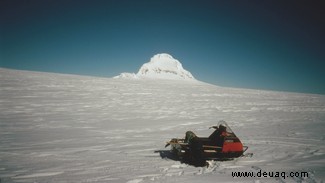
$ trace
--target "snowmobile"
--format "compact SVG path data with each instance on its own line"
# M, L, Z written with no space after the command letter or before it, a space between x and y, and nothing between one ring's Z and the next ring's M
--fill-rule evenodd
M243 145L240 140L230 128L225 121L220 121L217 126L209 127L216 130L208 137L199 137L195 135L192 131L187 131L184 139L173 138L166 144L165 148L171 145L171 151L175 154L182 160L183 160L197 164L205 163L207 159L208 160L224 160L236 158L242 156L244 152L249 148Z

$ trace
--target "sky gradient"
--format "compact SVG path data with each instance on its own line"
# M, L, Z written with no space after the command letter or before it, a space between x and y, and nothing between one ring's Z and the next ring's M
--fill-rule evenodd
M182 0L167 0L163 1L147 0L105 0L101 1L97 0L1 0L0 5L0 67L39 71L110 77L117 75L122 72L137 72L142 64L149 61L154 54L161 53L168 53L181 62L184 68L192 73L199 80L221 86L325 94L325 4L321 1L301 1L295 0L263 1L255 0L243 1L239 0L221 1L204 0L200 1Z

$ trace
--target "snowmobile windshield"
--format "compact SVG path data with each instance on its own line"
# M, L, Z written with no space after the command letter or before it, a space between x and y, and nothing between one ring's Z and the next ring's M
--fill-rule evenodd
M230 134L234 134L230 127L228 125L225 121L222 120L218 122L218 126L221 126L219 125L226 127L226 132Z

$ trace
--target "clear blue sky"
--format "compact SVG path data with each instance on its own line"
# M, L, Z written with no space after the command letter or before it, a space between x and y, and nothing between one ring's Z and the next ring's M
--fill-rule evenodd
M156 53L169 53L182 62L184 68L188 70L199 80L222 86L325 94L325 8L324 1L318 0L309 1L289 0L268 1L252 0L245 1L239 0L214 1L210 0L166 0L162 1L154 0L40 0L0 0L0 67L28 70L111 77L117 75L121 72L135 72Z

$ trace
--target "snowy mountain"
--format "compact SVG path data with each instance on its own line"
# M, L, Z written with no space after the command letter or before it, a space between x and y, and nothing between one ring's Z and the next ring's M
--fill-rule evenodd
M143 78L150 79L158 79L179 80L195 80L195 79L191 73L183 68L181 63L176 59L174 59L171 55L164 53L160 53L162 54L157 54L152 57L149 62L142 65L137 74L131 73L122 73L118 76L114 77L115 78L134 78L139 79Z
M201 182L208 183L229 182L265 183L278 182L313 183L324 182L325 148L325 95L319 95L227 88L199 82L185 82L181 80L167 80L121 79L103 78L61 74L0 69L0 182L9 183L23 182L72 183L86 182L147 183L196 183ZM253 157L243 157L228 161L211 161L209 167L195 167L174 159L165 143L171 139L184 137L186 131L191 130L201 138L212 134L210 127L217 124L218 120L225 120L245 146L250 147L245 153L254 153ZM233 172L254 173L251 177L233 177ZM296 175L306 171L309 177L289 177L292 172ZM268 175L259 178L258 173ZM280 176L276 176L276 172L280 172Z

